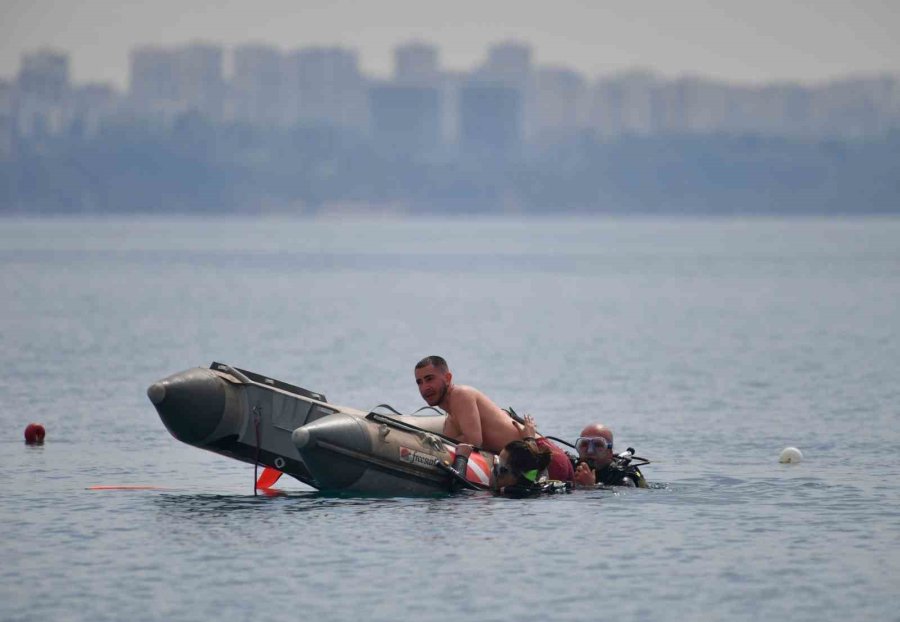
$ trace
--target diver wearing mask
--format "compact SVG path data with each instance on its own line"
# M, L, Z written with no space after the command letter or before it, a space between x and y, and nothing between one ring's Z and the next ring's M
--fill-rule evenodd
M553 494L571 491L571 483L547 479L546 471L553 457L550 448L540 446L532 439L521 439L509 442L494 460L492 472L492 490L498 495L518 498L546 494Z
M578 456L575 460L575 483L582 487L591 487L598 484L616 486L625 486L643 488L648 488L646 480L640 470L639 465L649 464L649 461L634 456L634 450L631 448L617 455L613 451L613 432L608 428L600 424L591 424L583 429L575 444Z
M550 448L540 446L532 439L521 439L509 442L500 453L494 457L491 475L491 489L496 495L517 498L529 497L544 494L553 494L571 491L572 483L547 479L546 471L553 457ZM451 492L464 487L475 488L466 484L464 476L466 472L468 458L473 448L466 444L458 444L456 451L456 457L453 465L443 466L455 476L451 479Z

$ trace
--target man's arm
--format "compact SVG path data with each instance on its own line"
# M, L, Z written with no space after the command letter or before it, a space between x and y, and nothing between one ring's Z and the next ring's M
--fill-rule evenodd
M475 395L471 390L462 390L458 387L451 399L450 410L452 415L448 417L448 422L452 418L459 433L456 437L458 441L481 447L483 442L481 422Z
M460 435L460 431L456 425L453 416L448 413L448 415L445 419L443 427L443 434L452 438L459 440Z

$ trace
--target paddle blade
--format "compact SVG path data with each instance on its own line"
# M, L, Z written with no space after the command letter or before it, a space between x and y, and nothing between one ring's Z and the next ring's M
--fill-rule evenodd
M282 475L282 472L271 467L266 467L263 471L256 483L256 488L263 490L270 488L277 482Z

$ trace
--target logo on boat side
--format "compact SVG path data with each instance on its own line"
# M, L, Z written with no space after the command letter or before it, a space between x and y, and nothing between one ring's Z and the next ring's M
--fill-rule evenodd
M415 451L406 447L400 446L399 449L399 454L400 460L407 463L423 465L424 466L434 466L435 457L429 454Z

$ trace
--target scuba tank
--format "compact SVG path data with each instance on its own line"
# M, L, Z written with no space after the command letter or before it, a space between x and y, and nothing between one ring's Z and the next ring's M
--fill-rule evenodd
M639 467L650 464L649 460L636 456L634 448L629 447L624 451L613 456L613 460L607 465L598 469L589 461L580 460L576 455L572 460L575 467L581 462L585 462L594 471L596 484L612 486L632 485L639 488L647 488L648 484Z
M567 493L571 491L573 483L547 479L546 470L539 474L537 470L532 470L518 475L518 481L514 484L494 489L495 495L513 498L524 498L547 494L556 494ZM499 457L495 455L493 481L496 482L498 475Z
M475 483L467 479L466 475L469 456L456 455L452 465L447 462L436 458L433 464L444 471L450 476L449 487L449 492L454 493L464 489L473 490L486 490L487 486Z
M615 456L611 464L601 470L595 470L598 482L611 485L628 485L622 483L628 480L637 488L648 488L646 480L638 467L650 464L649 460L635 456L635 449L630 447Z
M520 484L516 484L500 488L496 493L500 496L515 498L524 498L547 494L562 494L571 492L573 484L570 482L564 482L556 480L540 480L530 485Z

